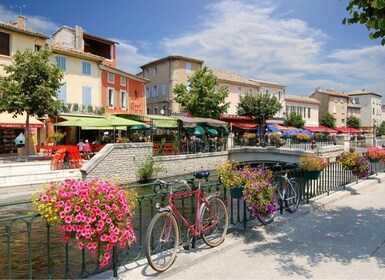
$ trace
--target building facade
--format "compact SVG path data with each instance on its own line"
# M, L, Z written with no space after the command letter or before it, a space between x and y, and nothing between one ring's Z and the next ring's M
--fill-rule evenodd
M171 55L141 66L142 72L138 75L150 81L145 86L146 98L147 102L146 109L146 114L156 114L154 115L162 114L170 116L170 115L181 112L180 105L174 101L174 95L173 90L176 84L184 84L187 86L188 77L192 75L198 69L202 67L204 61L183 56Z
M314 98L320 102L319 113L319 120L326 113L330 113L335 117L336 121L336 127L346 127L347 113L348 104L349 100L349 96L345 93L332 90L323 90L317 89L310 97Z
M368 127L379 126L382 122L382 104L381 100L382 96L379 94L362 90L362 91L350 93L349 96L351 97L355 104L361 106L361 123L362 127Z
M289 117L291 113L295 113L301 115L304 121L306 126L319 126L319 110L320 102L314 98L285 94L285 109L284 116Z

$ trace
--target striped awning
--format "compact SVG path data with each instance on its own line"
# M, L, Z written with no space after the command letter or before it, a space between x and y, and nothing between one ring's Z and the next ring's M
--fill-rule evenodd
M0 128L25 128L26 126L26 114L20 115L15 116L17 117L12 117L15 115L5 112L1 113L0 114ZM29 124L30 128L40 128L44 127L44 123L32 116L30 116L29 120Z

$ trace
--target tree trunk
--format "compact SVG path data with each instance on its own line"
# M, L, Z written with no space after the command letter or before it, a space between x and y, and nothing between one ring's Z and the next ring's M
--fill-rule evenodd
M25 137L25 162L28 162L29 148L29 125L30 127L29 120L29 116L30 116L28 112L27 113L26 120Z

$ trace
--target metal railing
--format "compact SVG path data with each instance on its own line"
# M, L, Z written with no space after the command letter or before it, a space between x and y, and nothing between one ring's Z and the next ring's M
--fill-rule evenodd
M138 194L133 223L137 240L130 248L114 248L114 254L113 261L103 270L99 269L97 257L92 257L88 250L79 250L74 242L64 244L61 240L61 233L57 231L55 226L50 226L37 214L29 201L0 205L0 279L65 278L85 278L109 269L114 269L118 266L129 263L144 257L146 229L151 219L156 212L155 203L167 204L167 193L155 192L152 184L144 184L129 187L137 190ZM301 193L302 203L307 203L310 198L344 188L348 183L357 182L357 178L352 175L351 171L345 170L337 163L331 163L321 174L318 180L304 180L302 171L297 168L288 170L288 176L297 178L302 189ZM230 192L217 182L214 173L210 181L202 185L206 193L219 192L222 198L227 202L231 227L241 225L245 228L251 219L247 210L247 206L242 199L235 199L231 197ZM184 215L193 215L194 211L192 197L182 199L177 202ZM372 164L373 173L384 172L385 165L381 163ZM186 235L187 229L182 228L182 232Z

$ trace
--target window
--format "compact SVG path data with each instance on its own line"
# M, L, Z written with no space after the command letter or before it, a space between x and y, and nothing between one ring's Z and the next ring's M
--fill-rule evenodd
M146 98L150 98L151 96L151 92L149 87L146 87Z
M163 83L162 86L162 96L166 96L166 84Z
M82 86L82 105L86 107L89 107L87 106L91 105L91 87L89 86Z
M281 100L281 96L282 92L280 91L278 91L278 100Z
M237 88L237 94L240 95L242 94L242 88L243 87L239 86Z
M360 98L358 97L354 97L354 100L355 104L360 104Z
M147 113L147 115L150 115L150 108L147 107L146 109Z
M190 84L191 85L190 81L189 83L188 81L186 84L186 91L189 92L190 92L191 88Z
M127 81L126 77L121 76L121 85L126 86L127 82Z
M3 55L10 56L10 35L7 33L0 32L0 55Z
M121 91L121 99L120 97L121 103L121 109L127 109L127 100L128 102L127 96L127 92L125 91Z
M187 62L186 63L186 73L189 74L191 73L191 63Z
M154 67L154 70L153 75L156 76L157 76L157 67Z
M265 91L266 94L269 94L269 90L267 88Z
M107 106L110 108L114 108L115 106L115 93L114 89L109 88L108 90L107 88Z
M253 91L253 89L251 88L248 89L248 94L251 95L252 95Z
M35 51L40 51L41 50L41 46L39 45L35 45Z
M338 97L334 97L334 102L337 103L338 101Z
M336 114L336 106L333 106L333 113Z
M155 107L153 109L153 114L158 115L158 109L159 108Z
M64 84L60 86L57 92L57 99L62 101L65 105L67 103L66 90L66 85L64 82Z
M373 108L373 116L375 113L375 108Z
M114 73L108 72L108 82L110 83L114 83Z
M59 68L64 71L66 71L66 57L62 56L56 56L56 63Z
M147 78L149 77L149 71L147 68L144 72L144 77Z
M308 109L308 118L311 118L311 108L310 107L306 108Z
M82 64L82 73L83 75L87 75L90 76L91 74L91 63L87 61L83 61Z
M158 87L159 86L155 85L153 87L153 95L154 97L158 97Z

